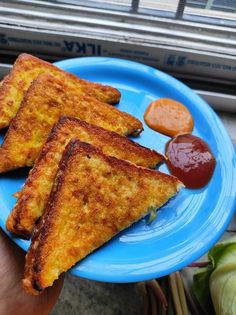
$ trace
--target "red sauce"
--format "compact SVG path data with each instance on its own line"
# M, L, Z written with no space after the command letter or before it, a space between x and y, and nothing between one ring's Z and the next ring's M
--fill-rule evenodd
M215 159L210 149L206 143L201 139L197 137L190 134L183 134L185 135L180 135L174 138L167 143L166 150L166 154L168 159L167 164L172 174L179 178L188 188L200 188L206 185L210 180L213 174L215 166Z

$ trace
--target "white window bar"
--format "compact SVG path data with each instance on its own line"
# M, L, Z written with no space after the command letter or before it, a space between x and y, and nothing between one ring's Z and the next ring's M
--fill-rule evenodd
M236 12L236 2L234 7L221 4L214 4L214 0L207 0L205 6L200 4L198 6L197 1L189 0L182 0L176 1L177 3L175 12L172 12L172 10L164 9L158 9L158 2L154 1L155 0L151 1L152 5L152 8L147 7L144 5L146 1L135 0L125 1L110 1L106 0L102 1L88 0L83 0L78 2L80 6L95 8L101 8L107 10L113 10L134 13L139 14L143 14L155 16L159 16L169 18L182 19L188 21L202 22L202 23L223 25L227 26L236 27L236 20L234 16L228 17L227 14L220 14L223 16L217 16L215 10L226 12L224 11ZM54 3L79 5L77 0L54 0ZM205 10L200 13L195 13L190 11L190 7L200 7Z
M212 97L211 92L216 91L215 87L222 87L218 92L236 95L236 29L228 24L232 22L236 24L236 20L227 19L222 23L213 23L217 18L213 16L209 17L205 16L199 18L197 14L192 14L188 6L189 1L183 0L172 2L167 0L165 4L171 3L173 10L166 10L164 6L157 8L155 0L132 0L95 1L89 0L85 1L63 0L52 1L32 0L12 0L0 1L0 64L0 75L5 75L6 70L20 52L28 52L50 61L78 56L84 56L97 55L129 59L147 64L169 73L186 82L196 90L210 92L207 97ZM229 96L228 101L230 109L236 96ZM144 6L145 3L155 4L154 8ZM211 19L210 23L204 23L206 18Z

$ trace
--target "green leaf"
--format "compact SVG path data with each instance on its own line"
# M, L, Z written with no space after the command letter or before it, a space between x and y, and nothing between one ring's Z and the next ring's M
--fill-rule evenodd
M209 251L208 256L210 263L206 268L202 268L194 275L193 282L193 292L203 310L203 314L209 315L214 313L213 308L216 315L236 315L236 236L226 241L216 245Z
M212 273L210 277L210 282L209 282L212 299L214 306L216 314L223 315L236 315L236 238L234 238L234 242L230 243L226 243L224 247L221 247L221 253L218 252L215 270Z
M213 269L212 265L210 265L204 268L199 268L199 271L194 275L193 280L192 291L198 302L201 307L202 311L201 313L205 315L210 315L214 314L214 310L211 298L209 283L210 276L213 270Z

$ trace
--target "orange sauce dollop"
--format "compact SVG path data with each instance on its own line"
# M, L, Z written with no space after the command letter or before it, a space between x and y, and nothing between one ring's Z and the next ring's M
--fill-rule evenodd
M171 99L161 98L152 102L151 102L146 111L144 115L144 119L147 125L152 129L159 132L169 136L173 137L179 134L190 133L193 129L193 120L191 114L187 108L182 104L178 102Z
M184 183L186 187L191 188L201 188L207 184L210 180L213 174L215 167L216 162L214 157L209 147L203 140L198 137L194 136L190 134L183 134L185 135L180 135L174 138L167 143L166 150L166 155L168 159L167 164L170 170L171 174L176 176Z

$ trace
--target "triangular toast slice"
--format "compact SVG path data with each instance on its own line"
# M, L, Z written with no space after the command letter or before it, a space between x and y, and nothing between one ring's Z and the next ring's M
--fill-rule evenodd
M51 285L60 275L97 248L101 246L119 232L126 228L144 216L150 211L158 208L168 201L179 190L182 185L177 178L157 171L136 166L129 162L105 155L101 150L89 144L73 139L68 145L64 153L45 212L34 234L30 248L26 257L23 285L27 292L36 295Z
M108 86L83 80L74 75L64 71L53 65L47 62L28 54L20 54L15 63L12 69L0 88L0 129L7 127L12 119L16 115L24 96L31 83L39 74L46 73L50 74L66 82L70 88L73 88L84 92L88 95L92 96L103 102L114 104L120 101L120 92L115 88Z
M111 130L123 135L137 135L142 129L142 124L139 120L128 114L121 111L114 107L99 101L76 90L71 90L66 83L50 75L45 74L41 74L33 82L26 94L20 108L12 122L4 139L3 145L0 149L0 173L17 168L25 166L32 166L42 147L52 127L58 120L60 116L65 115L76 117L109 130Z
M82 141L89 143L102 149L103 153L122 159L128 160L136 164L141 166L154 168L159 162L164 160L164 156L150 149L141 146L125 137L118 134L90 124L72 117L62 117L52 130L38 158L35 163L23 188L18 194L19 199L7 220L7 229L14 234L25 238L29 238L33 230L35 222L40 218L42 214L53 184L63 152L69 141L73 138L77 138Z

